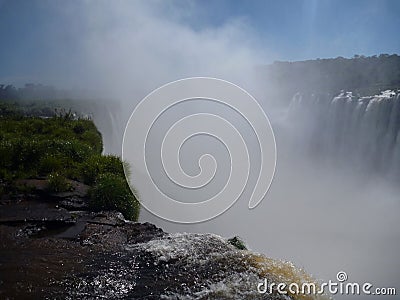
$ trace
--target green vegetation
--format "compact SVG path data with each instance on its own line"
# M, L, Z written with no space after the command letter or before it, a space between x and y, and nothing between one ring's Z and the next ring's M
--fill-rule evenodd
M90 205L94 210L109 209L116 209L123 213L126 218L132 220L137 220L139 212L139 203L130 190L124 175L123 163L119 157L111 155L101 156L103 146L101 135L92 121L87 119L79 119L70 111L57 111L52 118L44 117L33 117L25 116L20 107L0 102L0 195L10 193L15 190L15 182L20 179L43 178L47 180L49 192L63 192L72 190L71 180L83 182L91 187L90 197L91 195Z
M400 88L400 56L397 55L381 54L382 55L366 57L362 55L356 55L350 59L339 57L332 59L321 59L291 62L275 62L271 65L259 68L259 74L265 82L278 91L278 95L288 100L297 92L306 93L327 93L333 95L337 94L342 90L351 91L357 95L364 96L379 94L381 91L389 89L395 90Z
M12 115L10 116L1 116L0 121L1 126L0 133L0 154L1 158L0 165L0 173L6 177L2 179L11 179L31 177L46 176L53 172L57 172L72 179L79 179L82 164L93 155L99 155L102 150L102 137L91 120L75 120L70 117L55 117L46 119L37 117L26 117L19 115ZM83 129L82 133L77 133L73 130L78 126Z
M109 155L105 156L99 154L97 155L93 155L89 157L86 161L82 163L82 178L85 183L91 185L95 183L97 178L99 174L110 173L115 174L121 177L125 178L123 166L119 157L113 155Z
M50 192L55 192L55 193L71 191L72 187L71 185L65 177L57 173L51 173L48 177L48 188Z
M230 239L228 239L228 242L235 247L240 250L247 250L247 248L245 244L241 238L237 236L234 237Z
M135 196L131 192L125 178L115 174L110 173L106 173L100 175L97 179L95 184L90 191L90 206L95 210L115 210L120 211L127 219L134 220L138 220L139 204Z

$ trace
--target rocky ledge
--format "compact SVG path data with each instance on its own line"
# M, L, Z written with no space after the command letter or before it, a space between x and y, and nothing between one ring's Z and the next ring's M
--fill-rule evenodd
M34 182L40 195L20 195L10 199L1 199L0 207L0 299L34 298L69 299L223 299L311 299L311 297L279 294L275 291L271 294L259 294L256 286L266 278L272 282L293 281L301 282L312 280L306 273L287 262L276 261L240 248L223 238L213 234L194 234L188 233L168 234L151 224L126 221L119 212L92 212L88 210L87 200L83 193L45 195L40 193L41 182ZM81 191L86 187L80 186L74 190Z

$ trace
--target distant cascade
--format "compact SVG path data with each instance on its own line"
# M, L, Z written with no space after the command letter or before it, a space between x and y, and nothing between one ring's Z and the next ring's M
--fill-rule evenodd
M304 147L308 154L326 159L336 163L340 163L365 170L366 168L389 175L395 174L400 176L400 93L387 90L378 95L366 97L356 97L350 92L342 92L336 96L311 94L306 96L298 93L293 97L288 110L286 121L294 134L294 142Z

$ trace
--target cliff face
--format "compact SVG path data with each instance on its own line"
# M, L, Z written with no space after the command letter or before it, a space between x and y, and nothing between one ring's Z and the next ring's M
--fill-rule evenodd
M314 282L313 278L289 263L277 261L246 250L239 239L228 240L212 234L168 234L149 223L142 224L126 220L122 214L112 210L120 210L123 214L127 203L137 214L129 214L125 211L125 217L135 221L140 208L129 202L122 202L130 192L123 192L126 184L121 161L118 157L100 155L102 143L96 128L89 120L76 120L71 111L53 118L27 118L11 110L9 115L2 117L0 182L0 298L11 299L29 298L92 299L104 298L119 299L286 299L307 299L312 297L280 294L274 287L269 293L259 293L258 286L267 280L273 283Z
M66 202L62 194L46 198L27 195L1 201L0 218L0 232L1 236L0 253L0 298L39 298L96 299L104 297L118 299L295 299L275 292L271 294L260 294L257 290L257 285L267 279L271 282L312 281L311 277L291 264L273 260L246 250L240 250L225 239L213 234L198 234L190 233L168 234L148 223L141 224L125 220L121 214L116 212L93 212L77 209L74 203ZM86 200L78 201L75 195L75 203L81 204Z
M371 173L397 180L400 175L400 92L387 90L378 95L365 97L354 96L352 92L342 92L335 97L321 94L303 94L299 93L294 96L290 104L284 121L286 125L290 129L292 140L297 149L302 149L309 155L336 165L340 163L366 174Z

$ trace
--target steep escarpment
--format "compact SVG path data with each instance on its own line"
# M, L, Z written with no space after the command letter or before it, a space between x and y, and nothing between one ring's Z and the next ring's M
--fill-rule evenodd
M361 97L355 95L351 92L342 92L333 97L326 94L320 94L316 93L308 94L297 93L293 98L290 104L285 121L287 128L290 128L292 141L298 149L302 148L306 153L326 162L345 165L357 170L367 173L373 173L394 179L400 177L400 92L387 90L377 95Z
M47 218L41 220L32 218L28 220L6 220L0 216L0 229L2 241L0 248L0 272L2 279L0 286L0 296L11 299L24 298L96 299L101 298L124 299L311 299L318 298L311 295L282 295L274 289L271 293L259 294L257 286L266 279L270 282L299 283L316 281L308 275L288 262L276 261L250 251L238 249L226 239L213 234L178 233L168 234L151 224L126 221L119 212L92 212L74 211L40 206L41 211L47 212ZM2 203L2 209L9 204ZM30 209L35 210L32 203Z
M101 156L101 138L91 120L77 118L69 113L49 118L25 116L12 112L6 116L1 116L0 149L2 155L0 165L0 298L10 299L31 298L74 299L255 299L314 299L314 295L300 295L278 292L275 286L269 293L259 293L258 286L266 280L276 283L291 283L316 282L313 278L290 263L274 260L247 250L243 243L238 238L228 239L212 234L179 233L169 234L151 224L136 222L139 211L136 196L127 189L121 161L117 156Z

